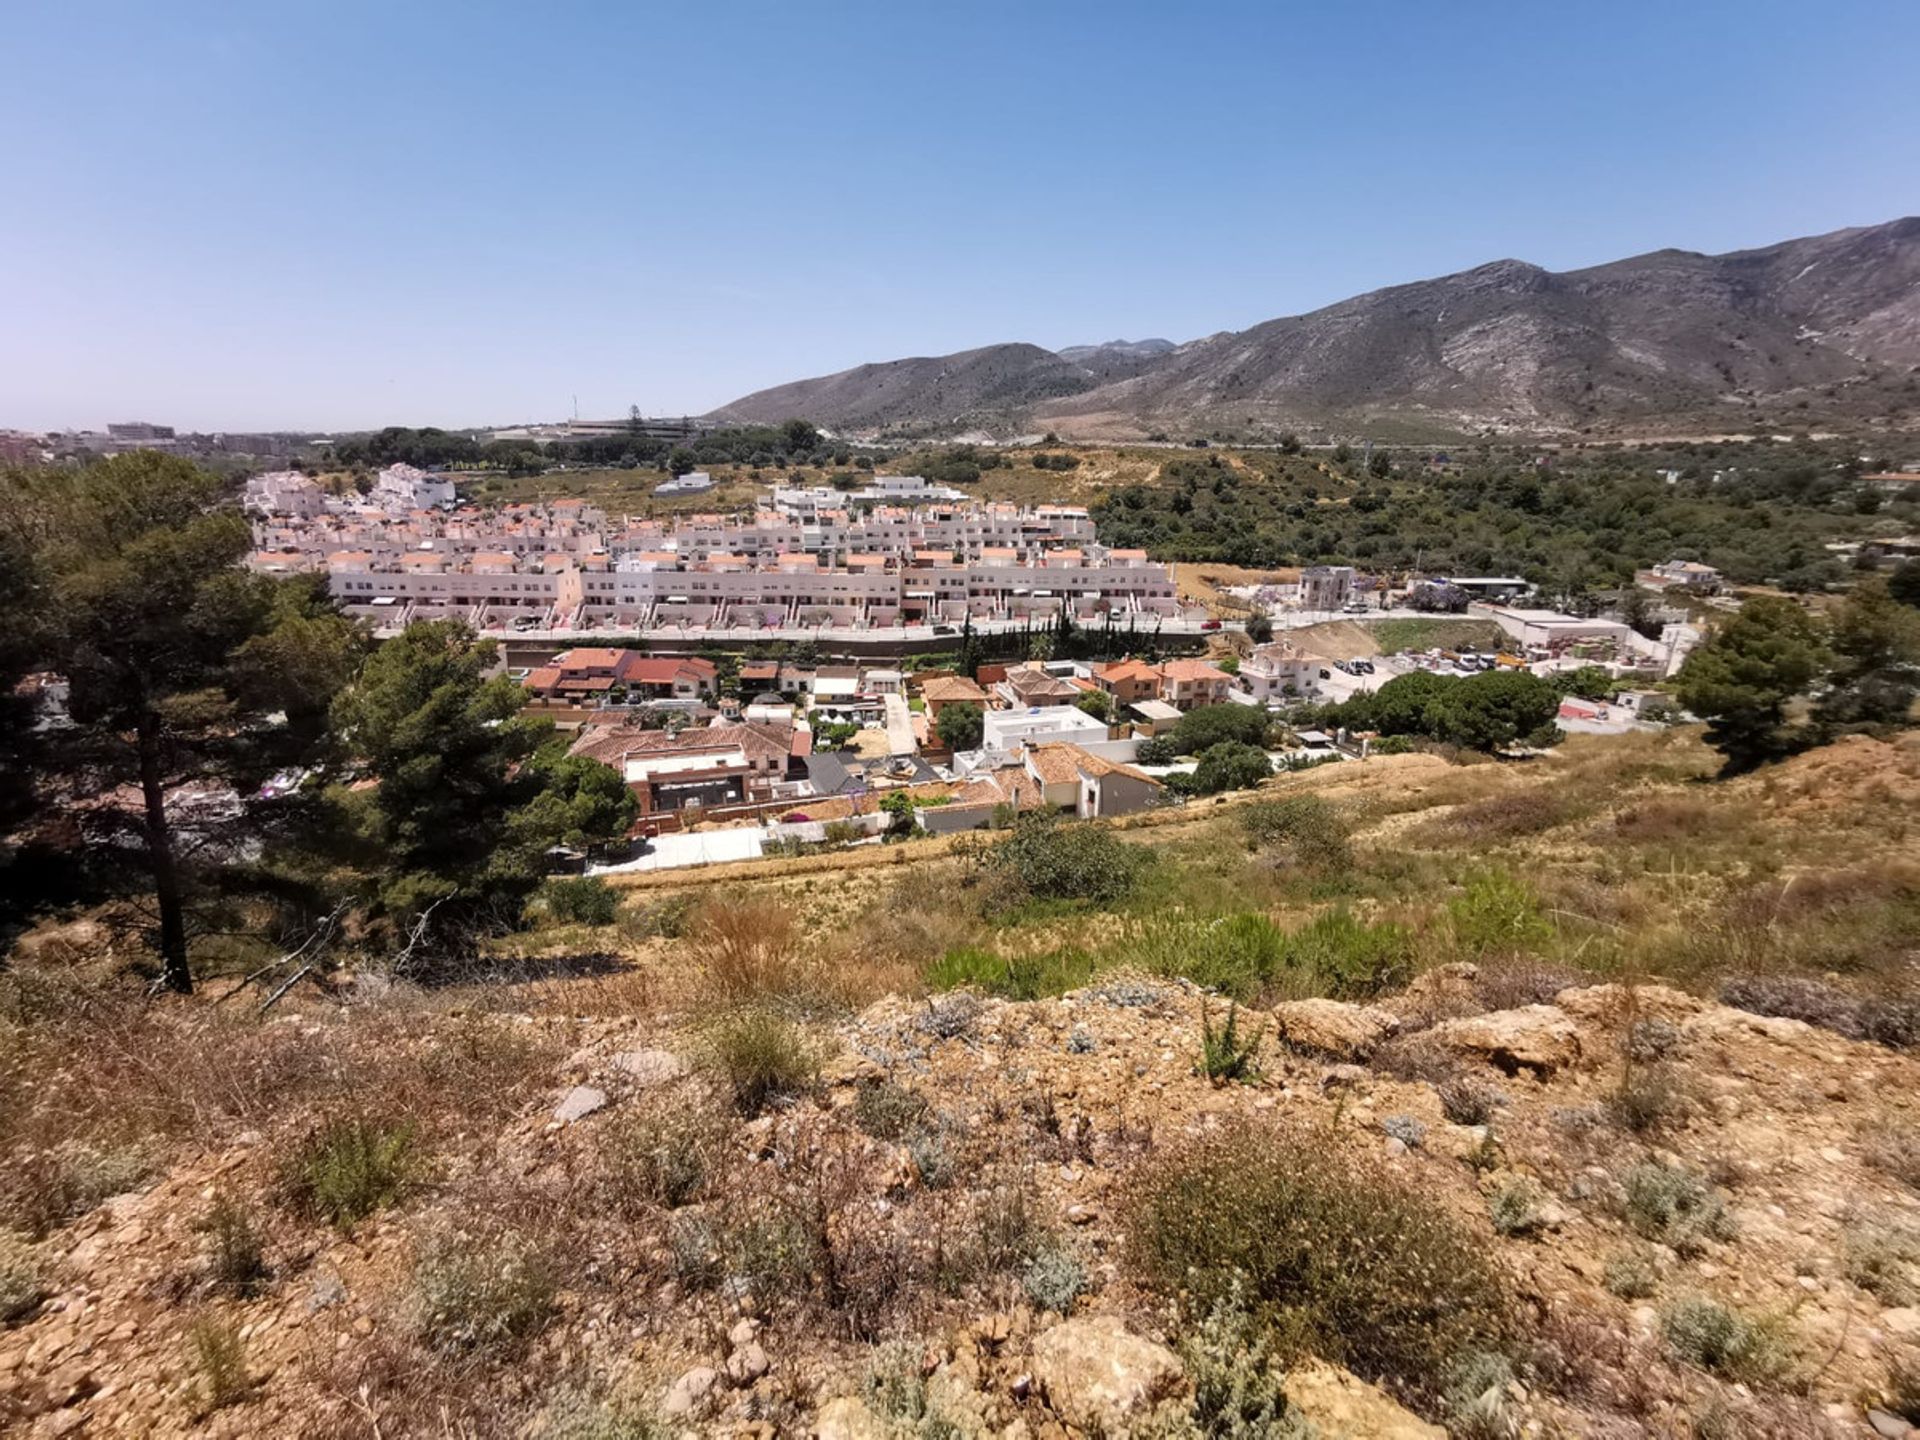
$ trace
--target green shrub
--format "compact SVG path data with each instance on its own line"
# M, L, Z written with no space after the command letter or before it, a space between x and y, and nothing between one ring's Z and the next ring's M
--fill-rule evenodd
M666 897L647 906L620 912L620 928L623 936L634 941L653 938L684 939L690 932L701 901L697 892L689 891Z
M1113 950L1126 964L1154 975L1185 978L1201 986L1243 1001L1253 1001L1281 979L1290 966L1289 935L1264 915L1249 912L1220 916L1195 915L1175 912L1157 914L1128 926Z
M1130 1264L1147 1284L1207 1306L1231 1294L1236 1276L1244 1285L1248 1302L1307 1350L1371 1377L1386 1376L1411 1392L1432 1395L1449 1360L1472 1349L1496 1349L1510 1327L1507 1288L1477 1239L1457 1227L1429 1198L1400 1184L1376 1162L1345 1150L1323 1133L1237 1124L1151 1161L1138 1175L1124 1217Z
M969 986L1012 1000L1033 1000L1061 995L1085 985L1095 973L1094 958L1076 949L1063 949L1041 954L1004 957L979 947L959 947L948 951L928 970L927 983L937 991Z
M1857 1221L1850 1222L1843 1231L1844 1272L1849 1280L1890 1307L1912 1306L1920 1298L1920 1285L1916 1285L1916 1276L1920 1276L1920 1234L1905 1225Z
M1107 827L1089 822L1062 822L1047 814L1022 815L1005 840L982 850L976 863L982 876L1007 894L1045 900L1079 900L1110 903L1131 893L1154 858L1149 850L1123 842Z
M1649 1161L1635 1166L1625 1176L1626 1218L1634 1230L1644 1238L1669 1245L1683 1255L1698 1253L1708 1240L1730 1240L1737 1229L1718 1191L1703 1177L1683 1167Z
M1256 1059L1262 1035L1259 1031L1247 1038L1240 1036L1237 1003L1230 1003L1226 1021L1219 1030L1215 1031L1202 1002L1202 1052L1195 1071L1217 1085L1230 1082L1251 1083L1260 1076Z
M1289 962L1312 975L1318 988L1337 999L1365 999L1404 985L1411 978L1413 955L1412 935L1404 927L1390 923L1369 924L1355 918L1343 907L1324 912L1289 937Z
M1501 868L1481 870L1468 879L1463 893L1450 901L1447 907L1455 943L1466 952L1476 954L1529 951L1537 949L1553 939L1554 931L1534 890Z
M1531 1235L1543 1226L1545 1214L1545 1196L1537 1183L1525 1177L1516 1177L1500 1187L1489 1199L1489 1216L1496 1232L1505 1236L1515 1237Z
M1149 737L1138 742L1135 754L1135 764L1156 767L1172 765L1178 760L1180 753L1172 738L1168 737Z
M1050 1240L1040 1244L1027 1262L1022 1281L1024 1290L1030 1302L1039 1310L1067 1313L1079 1296L1087 1290L1089 1281L1084 1265L1071 1247L1058 1240Z
M1687 1104L1684 1089L1671 1068L1663 1064L1632 1066L1623 1077L1620 1085L1609 1098L1608 1107L1615 1120L1624 1128L1636 1134L1648 1134L1685 1115Z
M545 1257L534 1247L511 1233L479 1236L448 1232L434 1235L425 1243L414 1264L413 1287L416 1329L433 1348L451 1352L478 1350L531 1334L542 1326L550 1314L556 1285Z
M1642 1249L1628 1247L1615 1252L1606 1260L1603 1279L1609 1292L1622 1299L1639 1299L1653 1294L1658 1284L1658 1271L1651 1256Z
M0 1325L7 1325L24 1318L36 1309L46 1294L43 1272L31 1246L7 1232L0 1230Z
M852 1113L855 1124L867 1134L877 1139L899 1142L925 1125L930 1108L924 1098L888 1079L861 1086L856 1095Z
M1295 863L1311 868L1328 869L1343 867L1351 862L1347 825L1333 806L1317 795L1294 795L1282 799L1262 801L1240 807L1237 816L1251 851L1283 850Z
M283 1183L297 1209L344 1230L399 1199L411 1185L416 1173L415 1130L409 1122L354 1117L335 1120L304 1138L283 1168Z
M660 1417L614 1397L599 1396L589 1390L570 1386L562 1390L545 1407L539 1432L542 1440L667 1440L674 1432Z
M725 1138L725 1125L703 1105L666 1104L655 1106L633 1105L615 1112L600 1129L595 1155L598 1184L612 1207L630 1214L650 1204L674 1210L698 1197L719 1158Z
M1265 751L1256 745L1227 740L1211 746L1199 754L1197 767L1187 783L1193 794L1207 795L1256 787L1273 775L1273 766Z
M1751 1318L1705 1296L1687 1296L1661 1312L1662 1334L1677 1357L1722 1376L1747 1383L1764 1383L1778 1378L1791 1362L1791 1344L1783 1324L1776 1320Z
M196 1225L208 1239L208 1274L216 1285L238 1294L250 1294L266 1276L263 1241L250 1211L244 1203L224 1192L219 1194Z
M744 1115L757 1115L774 1101L809 1090L817 1075L820 1056L817 1047L803 1028L769 1008L754 1005L725 1014L710 1027L709 1040L716 1065L731 1090L736 1105Z
M1176 1437L1206 1437L1210 1440L1311 1440L1320 1433L1291 1408L1285 1390L1285 1372L1270 1332L1248 1309L1239 1277L1234 1277L1226 1290L1207 1307L1202 1318L1181 1335L1177 1347L1194 1392L1187 1404L1164 1408L1152 1418L1146 1432L1157 1440L1172 1440Z
M254 1385L247 1366L246 1344L235 1325L212 1315L203 1315L192 1322L187 1332L188 1362L194 1377L193 1391L197 1410L203 1415L221 1409L245 1399Z
M614 890L600 877L583 875L549 880L541 888L541 901L546 914L556 923L601 926L613 924L618 906L618 898Z
M1498 1351L1471 1351L1452 1362L1446 1375L1445 1398L1450 1434L1464 1440L1507 1440L1518 1432L1509 1410L1509 1387L1515 1378L1512 1363Z

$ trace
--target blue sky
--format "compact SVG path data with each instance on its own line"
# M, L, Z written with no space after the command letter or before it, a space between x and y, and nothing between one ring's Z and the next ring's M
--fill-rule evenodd
M1564 269L1669 245L1716 252L1920 211L1920 138L1900 76L1920 50L1920 3L1883 3L1270 0L1266 3L638 4L271 0L229 4L8 0L1 11L0 426L86 426L137 416L201 429L499 423L567 414L698 412L757 387L870 361L1020 339L1052 347L1124 336L1187 339L1509 255Z

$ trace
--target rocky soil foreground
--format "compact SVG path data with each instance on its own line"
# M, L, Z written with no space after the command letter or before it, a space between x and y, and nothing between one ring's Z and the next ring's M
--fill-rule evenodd
M1057 1436L1145 1432L1189 1386L1168 1302L1137 1287L1125 1248L1130 1173L1144 1157L1244 1122L1335 1136L1467 1229L1513 1280L1526 1350L1521 1365L1473 1417L1399 1388L1429 1419L1332 1363L1295 1363L1286 1384L1295 1409L1327 1436L1558 1435L1905 1435L1907 1423L1877 1409L1901 1363L1920 1358L1909 1236L1920 1222L1913 1154L1898 1149L1920 1120L1914 1059L1793 1020L1762 1017L1655 986L1571 988L1540 1002L1480 1014L1467 967L1448 967L1375 1008L1308 1000L1240 1020L1266 1034L1253 1082L1215 1085L1195 1074L1201 995L1183 985L1118 978L1050 1002L884 1001L842 1025L816 1094L714 1132L717 1187L676 1211L670 1227L625 1226L590 1178L631 1114L713 1114L708 1081L683 1033L623 1021L515 1020L569 1053L549 1089L448 1185L511 1188L519 1223L538 1229L543 1209L591 1209L567 1235L579 1267L530 1338L459 1360L457 1387L524 1418L567 1376L645 1398L645 1427L571 1430L561 1409L512 1427L529 1434L814 1434L848 1440L907 1433ZM440 1222L433 1199L375 1216L351 1232L273 1229L270 1283L256 1295L204 1299L202 1213L216 1192L255 1185L264 1139L252 1138L108 1201L39 1246L50 1290L39 1310L0 1334L0 1429L27 1435L495 1434L458 1407L435 1425L405 1404L423 1354L407 1276ZM1073 1280L1055 1311L1016 1262L997 1283L902 1300L862 1271L777 1284L700 1276L699 1238L801 1181L901 1243L940 1244L963 1196L977 1236L981 1195L1021 1193ZM1765 1376L1736 1374L1678 1334L1670 1317L1702 1295L1769 1327L1784 1355ZM244 1338L249 1389L211 1414L183 1350L187 1317L212 1305ZM1647 1176L1683 1168L1727 1209L1649 1204ZM484 1254L491 1230L468 1209L454 1240ZM831 1311L809 1292L845 1290Z

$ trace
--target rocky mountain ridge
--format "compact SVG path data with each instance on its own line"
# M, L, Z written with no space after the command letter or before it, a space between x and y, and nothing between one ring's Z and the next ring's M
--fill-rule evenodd
M1322 434L1439 435L1737 429L1876 419L1907 425L1920 414L1920 218L1907 218L1716 256L1670 249L1560 274L1515 259L1372 292L1311 312L1189 342L1117 342L1052 351L1024 343L875 364L753 393L713 412L715 422L776 421L800 414L832 429L871 436L985 432L1008 436L1052 430L1069 437L1121 439L1214 432L1245 439L1292 430Z

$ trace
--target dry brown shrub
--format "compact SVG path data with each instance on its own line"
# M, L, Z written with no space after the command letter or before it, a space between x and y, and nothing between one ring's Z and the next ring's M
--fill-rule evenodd
M1668 843L1695 838L1710 831L1714 824L1714 815L1708 806L1697 800L1647 797L1615 815L1611 827L1614 838L1637 844Z
M792 998L812 990L810 967L806 964L799 930L791 910L773 899L722 892L704 902L691 920L686 952L697 968L696 985L710 999L735 1004L760 1000Z

